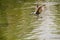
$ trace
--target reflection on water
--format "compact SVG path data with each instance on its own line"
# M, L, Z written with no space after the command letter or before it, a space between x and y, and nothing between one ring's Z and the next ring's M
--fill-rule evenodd
M58 30L55 28L59 26L53 21L57 21L54 19L56 19L56 15L55 17L56 12L53 10L57 10L55 8L57 7L53 6L59 3L55 3L49 2L47 3L45 3L47 7L47 10L40 15L44 18L40 18L36 21L31 23L34 23L36 26L37 27L33 29L32 32L29 32L31 33L26 35L29 36L24 39L29 40L60 40L60 34L56 33L60 31L60 30ZM34 19L33 18L33 20L34 20Z

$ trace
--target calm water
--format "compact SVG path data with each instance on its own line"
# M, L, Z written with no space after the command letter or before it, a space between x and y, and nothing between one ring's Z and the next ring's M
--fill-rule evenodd
M40 16L37 20L37 16L33 15L31 15L32 11L36 10L35 9L36 3L34 2L31 3L27 2L25 3L23 3L22 7L18 8L20 7L17 8L6 10L8 23L8 27L6 27L6 31L5 29L3 36L8 40L60 40L60 3L56 2L42 2L40 3L39 1L40 6L42 4L46 4L46 10L44 11L38 16ZM2 26L1 28L3 28ZM42 17L42 18L41 19L41 17Z

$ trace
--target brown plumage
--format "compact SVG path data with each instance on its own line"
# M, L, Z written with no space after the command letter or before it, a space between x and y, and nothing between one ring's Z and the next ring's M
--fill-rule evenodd
M42 7L46 5L43 5L39 7L38 8L36 12L36 15L38 15L43 11Z

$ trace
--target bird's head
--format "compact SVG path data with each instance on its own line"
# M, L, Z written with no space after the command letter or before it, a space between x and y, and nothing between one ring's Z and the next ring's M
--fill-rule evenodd
M46 5L44 5L46 4L42 5L42 10L45 10L46 9Z

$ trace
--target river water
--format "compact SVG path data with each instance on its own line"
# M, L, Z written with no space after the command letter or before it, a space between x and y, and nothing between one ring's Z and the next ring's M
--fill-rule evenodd
M60 28L58 24L60 23L60 21L59 21L60 19L58 17L59 16L59 13L58 12L60 11L58 10L60 6L59 3L56 2L46 2L41 4L46 4L46 10L45 11L43 11L43 13L40 14L40 16L42 16L42 18L38 18L38 19L36 19L36 16L33 15L29 15L27 13L30 13L28 12L29 9L34 10L30 8L33 8L34 6L32 6L31 7L30 6L25 8L25 10L22 12L25 13L26 16L27 16L27 19L26 19L27 21L26 20L27 23L26 26L27 26L27 30L31 30L32 31L26 34L25 36L27 36L23 38L24 40L60 40ZM29 27L33 28L32 27L34 27L32 30L31 29L29 29ZM26 3L25 5L29 5ZM30 22L30 21L33 21L33 22ZM57 5L59 5L59 7ZM28 23L29 21L30 23ZM27 25L29 25L28 27ZM25 20L22 20L25 21ZM31 26L33 26L31 27ZM33 3L34 4L34 3ZM26 13L25 12L26 12Z
M46 6L46 10L44 11L40 14L38 19L37 20L37 16L32 14L31 16L31 14L34 10L35 12L36 2L28 2L22 3L21 7L19 7L11 9L6 10L8 23L8 27L6 27L6 29L3 35L4 35L4 38L5 36L7 40L60 40L60 3L58 2L51 2L48 1L44 2L39 2L40 5L45 4ZM20 0L19 2L21 2ZM42 17L42 18L41 19L41 17Z

